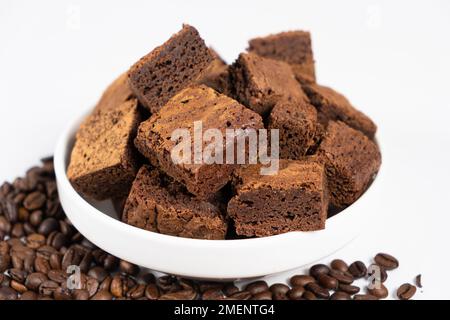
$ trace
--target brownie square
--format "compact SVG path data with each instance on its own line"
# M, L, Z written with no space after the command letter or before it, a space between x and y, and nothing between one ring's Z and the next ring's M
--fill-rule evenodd
M213 60L210 64L206 69L203 74L197 82L197 84L203 84L214 89L220 93L230 95L229 67L223 59L219 55L214 49L210 48L211 55L213 56Z
M76 141L72 151L70 162L67 172L68 177L75 189L83 195L94 199L101 200L112 197L120 197L126 195L137 171L137 161L134 155L133 142L140 119L137 107L137 100L133 99L123 103L118 108L106 109L100 108L97 112L93 112L81 125L76 136Z
M230 72L231 80L233 84L233 92L237 100L248 107L261 115L268 115L276 103L281 99L306 100L307 98L296 79L289 65L284 62L261 57L252 53L242 53L237 60L232 66Z
M134 65L130 69L128 73L130 86L132 90L144 107L154 113L160 110L162 106L166 104L169 99L182 89L194 83L201 75L210 64L213 59L209 50L194 27L184 24L182 30L175 34L167 41L142 58Z
M330 192L330 200L332 205L338 208L342 208L351 204L357 200L366 189L371 182L378 171L381 164L381 154L376 144L361 132L352 128L340 121L336 122L333 121L329 123L326 134L321 143L317 152L318 158L324 163L328 180L328 184Z
M227 225L224 218L218 208L212 204L189 195L181 185L158 170L144 165L139 171L133 183L132 188L126 202L122 218L123 221L133 226L147 230L180 237L217 240L224 239L227 231Z
M297 101L279 100L271 112L268 121L268 129L279 129L279 141L280 157L283 159L300 159L305 156L310 147L314 145L314 138L316 133L317 119L317 113L315 108L306 101L302 100Z
M104 92L96 106L95 111L102 109L113 109L121 106L124 102L129 100L134 97L130 87L128 83L128 78L127 73L123 73L116 79L112 82Z
M259 115L230 98L212 89L202 85L186 88L171 99L161 110L158 114L153 115L139 126L135 144L138 149L154 166L159 167L169 175L186 186L190 192L207 200L229 182L235 164L220 164L194 163L194 152L192 152L191 164L177 164L172 161L171 150L178 144L170 139L175 129L188 129L191 137L191 146L193 146L194 132L194 121L202 121L203 133L208 129L218 129L222 132L224 149L222 154L226 156L225 129L263 128L262 120ZM209 141L203 141L203 150L209 145Z
M328 200L325 171L322 164L308 160L299 161L295 160L280 160L280 169L277 174L270 176L259 175L260 165L251 165L236 171L236 180L235 184L236 194L230 201L228 205L228 215L234 222L237 235L263 237L293 231L309 231L323 229L327 215Z
M315 70L313 54L310 33L303 31L290 31L253 39L249 41L249 46L248 51L253 52L261 56L283 61L290 65L298 81L302 83L315 83Z
M328 87L313 84L311 85L304 85L303 87L311 102L317 109L319 122L321 122L325 127L329 121L342 121L353 128L361 131L366 134L369 138L373 138L376 132L377 128L371 119L351 105L349 101L343 95Z

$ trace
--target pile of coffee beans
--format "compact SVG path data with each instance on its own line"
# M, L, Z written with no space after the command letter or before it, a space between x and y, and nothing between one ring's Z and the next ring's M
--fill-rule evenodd
M12 184L6 182L0 188L0 300L70 300L121 300L125 299L166 300L192 300L196 299L211 300L227 299L232 300L308 300L321 299L344 300L382 299L388 297L388 291L383 284L387 279L387 272L400 266L398 260L390 255L381 253L374 256L374 265L378 267L378 277L371 277L374 268L367 268L363 262L357 261L349 265L342 260L333 260L330 265L318 264L311 267L308 275L295 275L290 280L290 285L279 283L270 286L264 281L255 281L240 289L233 283L199 282L168 275L157 278L154 274L145 272L135 265L117 258L98 248L86 239L72 226L61 207L58 196L53 167L53 158L42 159L42 165L28 170L25 177L16 179ZM414 285L406 283L398 288L397 295L399 299L411 299L417 290ZM362 292L360 287L353 285L354 280L362 278L379 281L380 285ZM421 288L421 277L417 275L416 284ZM78 273L66 272L75 266Z

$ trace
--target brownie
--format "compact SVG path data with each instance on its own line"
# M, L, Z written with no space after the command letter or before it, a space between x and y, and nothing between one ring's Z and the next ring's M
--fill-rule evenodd
M130 69L128 73L130 87L141 103L153 113L157 112L164 106L171 97L184 88L196 82L205 70L210 64L213 59L210 51L197 31L194 27L184 24L182 30L175 34L167 41L142 58L135 64Z
M225 158L225 129L263 128L262 120L259 115L243 106L236 101L204 85L186 88L176 95L163 107L159 113L153 115L139 126L135 144L139 151L150 160L153 165L159 167L169 175L186 186L189 192L208 200L229 181L233 170L236 165L232 164L218 164L194 163L193 158L194 152L192 152L191 164L177 164L172 161L171 149L178 144L170 139L175 129L188 129L190 133L192 146L194 135L194 121L202 121L203 132L210 128L218 129L222 132L224 145L223 154ZM209 145L209 141L203 141L203 151Z
M231 67L230 73L230 77L233 84L233 92L236 99L251 109L263 116L269 114L274 105L281 99L307 100L307 98L298 82L296 80L289 65L284 62L261 57L252 53L242 53L237 60Z
M279 129L279 143L280 157L283 159L300 159L305 156L310 147L314 145L314 138L316 133L317 119L317 113L315 108L305 100L294 101L284 100L280 100L271 111L268 124L268 129Z
M227 224L219 209L212 204L188 194L181 185L155 168L144 165L139 171L133 183L132 188L126 202L122 218L123 221L133 226L147 230L180 237L217 240L224 239L227 231Z
M317 109L319 122L326 126L330 120L337 121L337 120L345 122L348 125L353 128L361 131L366 134L369 138L373 138L376 132L377 128L371 119L361 112L352 106L346 97L332 89L331 88L315 84L310 85L304 85L303 87L311 102Z
M302 83L315 83L315 71L313 53L312 49L310 33L303 31L290 31L253 39L249 41L249 46L248 51L265 57L283 61L290 65L298 81Z
M95 111L102 109L111 109L119 107L124 102L133 98L133 94L129 86L127 73L122 73L117 79L112 82L104 92L102 96L96 106Z
M210 64L206 69L201 77L197 82L197 84L203 84L214 89L219 92L228 95L230 94L229 66L226 63L218 54L214 49L210 48L211 55L213 56L213 60Z
M251 165L241 168L235 172L236 180L235 184L236 194L230 201L228 205L228 217L233 220L237 235L263 237L293 231L312 231L324 228L327 215L328 199L325 171L323 164L309 160L280 160L280 169L276 175L260 175L260 165Z
M371 182L378 171L381 164L381 154L376 144L361 132L350 127L344 123L339 121L335 122L333 121L329 123L326 134L321 143L317 152L318 158L324 163L328 180L328 184L330 192L330 201L332 205L338 208L342 208L351 204L357 200L366 189Z
M140 119L137 107L137 100L133 99L125 102L115 109L100 109L89 116L81 125L76 136L76 141L72 151L70 162L67 172L68 177L74 187L80 194L94 199L101 200L112 197L120 197L126 195L137 171L137 162L133 152L133 142Z

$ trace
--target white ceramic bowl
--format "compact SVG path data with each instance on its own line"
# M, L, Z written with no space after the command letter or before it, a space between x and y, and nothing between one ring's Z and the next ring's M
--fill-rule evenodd
M379 198L377 191L382 180L381 171L366 193L355 203L340 213L328 219L325 230L310 232L291 232L279 235L261 238L238 240L201 240L175 237L147 231L125 224L119 220L110 203L90 203L80 196L71 185L66 175L66 170L76 131L81 120L77 118L60 137L55 153L55 166L58 189L61 203L68 217L76 228L88 239L102 249L120 258L150 269L191 278L210 279L239 279L263 276L293 269L313 262L329 255L346 245L356 237L370 220Z

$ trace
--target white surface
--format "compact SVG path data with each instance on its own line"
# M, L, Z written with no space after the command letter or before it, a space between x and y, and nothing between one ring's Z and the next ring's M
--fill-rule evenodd
M383 184L383 168L379 172L377 177L365 194L355 203L343 211L327 220L326 229L314 232L292 232L270 237L240 240L202 240L173 237L136 228L117 220L117 216L110 203L103 202L89 203L76 192L67 178L66 170L72 149L75 134L84 116L83 115L67 128L58 141L54 157L55 169L60 200L64 210L75 227L89 240L104 250L122 259L147 268L186 277L204 279L243 279L273 274L294 269L330 255L343 247L358 236L361 231L366 228L376 215L381 200L380 189ZM287 254L297 250L302 247L301 254ZM252 264L247 260L251 258Z
M433 266L450 264L448 249L450 213L448 209L450 170L449 85L450 63L450 1L308 1L178 1L169 3L148 1L33 1L1 0L0 8L0 180L11 179L22 173L40 157L52 153L58 136L73 118L93 105L107 84L136 60L180 28L181 22L188 22L197 27L204 38L230 62L246 47L246 40L253 36L290 29L306 29L312 32L319 82L330 85L346 94L353 102L376 121L383 133L385 179L382 188L383 197L379 216L358 240L336 254L347 260L359 259L367 260L380 250L390 252L400 259L401 267L390 275L387 285L392 289L419 273L423 274L424 290L415 298L450 298L447 289L450 281L446 278L439 280ZM273 281L284 280L288 274L269 279ZM303 254L301 248L285 254Z

